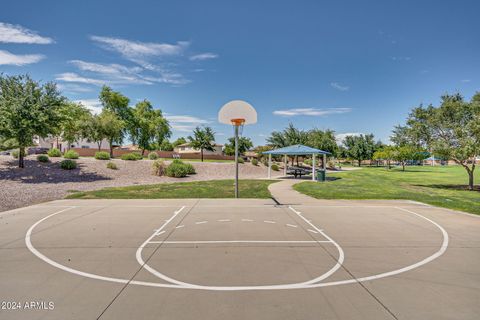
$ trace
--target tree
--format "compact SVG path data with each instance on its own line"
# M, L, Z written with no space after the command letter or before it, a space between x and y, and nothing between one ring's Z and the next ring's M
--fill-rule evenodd
M345 146L348 157L352 159L357 160L360 168L362 160L372 159L374 153L376 148L376 145L374 141L374 135L370 134L364 135L362 134L358 136L346 136L343 142L344 146Z
M308 136L308 132L295 128L291 122L286 129L280 132L275 131L270 134L272 135L268 138L266 140L268 144L275 148L280 148L292 145L301 144L307 144L309 138Z
M99 99L102 104L103 110L107 110L115 114L119 119L123 121L124 125L121 136L117 142L121 144L127 132L132 136L132 142L135 143L132 132L135 129L136 125L133 118L132 109L128 106L130 101L129 98L120 93L121 92L113 91L109 86L103 86L99 96Z
M394 160L395 154L395 147L393 146L384 146L384 147L374 152L373 157L374 160L383 160L387 162L387 165L388 169L391 169L391 161Z
M239 137L238 142L238 149L239 155L243 154L251 148L253 147L253 144L250 138L246 137ZM235 139L236 138L232 137L228 139L229 143L225 144L225 154L230 155L234 155L235 153Z
M183 137L181 137L179 138L172 143L173 148L174 148L182 144L184 144L188 141Z
M160 145L164 140L170 136L171 132L168 122L163 116L161 111L153 108L152 104L148 100L144 100L141 102L137 103L132 112L132 122L134 123L134 127L130 130L132 139L139 147L142 151L142 156L146 150L151 150L154 144Z
M166 139L160 144L159 149L159 150L166 151L173 151L174 149L173 145Z
M405 166L408 161L419 160L419 155L421 154L421 150L411 145L405 145L401 146L398 146L394 148L393 153L393 160L398 161L402 166L402 171L405 171Z
M83 129L85 121L92 115L89 110L80 104L71 102L68 102L63 105L61 109L62 119L60 126L60 134L63 140L68 143L68 150L72 144L82 138Z
M334 156L336 156L338 152L338 147L335 136L335 132L332 130L326 129L328 130L323 131L319 129L313 129L308 132L308 140L307 145L314 148L329 152Z
M474 172L476 165L476 159L480 152L480 93L476 93L469 103L460 94L448 95L442 96L442 101L439 107L434 107L432 104L425 108L421 106L413 109L407 120L407 124L410 129L412 138L419 144L447 159L451 159L463 167L464 167L468 175L468 186L470 190L474 190Z
M192 147L201 151L201 160L203 163L204 157L204 150L210 151L214 151L215 143L214 134L213 129L207 126L202 128L197 126L193 132L193 137L189 136L188 138L190 141Z
M0 75L0 137L4 140L14 140L19 149L19 160L18 164L20 168L24 167L25 148L33 144L33 136L45 137L56 132L61 121L61 108L65 103L66 99L60 95L54 83L47 83L43 85L31 79L28 75L12 76L6 76Z
M410 132L408 127L404 126L396 125L392 131L392 135L390 137L390 141L392 142L397 146L403 146L411 144Z
M104 124L103 119L100 115L91 115L85 119L82 124L82 131L81 133L83 138L90 142L95 142L100 152L103 140L107 138L106 136Z
M110 151L110 157L113 157L113 143L121 143L123 136L123 131L125 127L124 121L119 118L115 113L109 110L103 110L99 117L99 120L101 123L105 137L109 143Z

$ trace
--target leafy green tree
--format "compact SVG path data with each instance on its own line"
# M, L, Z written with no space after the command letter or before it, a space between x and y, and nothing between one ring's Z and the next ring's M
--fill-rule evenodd
M184 144L188 141L183 137L181 137L177 139L172 143L173 148L174 148L182 144Z
M460 94L448 95L442 96L442 101L439 107L434 107L432 104L427 107L420 106L412 110L407 120L407 124L410 129L412 138L420 145L447 159L451 159L463 167L464 167L468 175L468 185L470 190L474 190L474 172L476 165L476 159L480 152L480 93L476 93L469 103Z
M133 138L134 135L132 131L135 130L136 126L132 112L132 108L129 107L130 99L117 91L113 91L109 86L103 86L99 96L99 99L103 107L103 110L107 110L115 114L119 119L123 121L124 125L121 136L119 140L117 140L120 145L128 132L132 137L132 142L136 143Z
M166 151L173 151L174 149L173 145L166 139L160 144L159 149L159 150Z
M20 168L24 167L25 148L33 144L33 136L45 137L56 132L61 121L61 108L65 103L66 99L60 95L54 83L47 83L43 85L31 79L28 75L12 76L6 76L0 75L0 139L14 141L19 148L19 160L18 164Z
M393 160L398 161L402 166L402 170L405 171L405 167L408 161L420 160L419 159L419 155L421 154L421 150L411 145L404 145L402 146L398 146L394 148L393 156Z
M374 152L373 157L374 160L383 160L387 162L387 165L388 169L391 169L391 163L393 159L394 161L395 155L395 151L396 147L392 146L384 146L384 147Z
M362 134L358 136L346 136L343 142L344 146L345 146L348 157L354 160L358 160L358 164L360 167L363 160L372 159L376 148L376 144L374 140L374 135L370 134L364 135Z
M96 142L99 152L101 149L102 143L104 139L106 139L105 127L103 119L100 115L90 115L83 120L81 133L83 138L84 138L89 142Z
M83 133L84 129L84 123L91 115L90 111L86 108L80 104L71 102L67 102L69 103L65 103L61 109L62 119L60 126L60 134L63 140L68 143L68 150L72 144L82 138Z
M113 145L116 143L121 143L123 136L123 131L125 127L125 122L118 117L115 113L109 110L103 110L99 117L99 120L101 123L105 137L109 143L110 153L110 157L114 158L113 157Z
M308 132L295 128L291 122L286 129L280 132L276 131L272 132L270 136L266 140L268 144L275 148L279 148L286 147L292 145L303 144L307 144L309 139Z
M392 131L392 135L390 137L390 141L394 143L396 146L400 146L411 145L412 143L410 132L409 128L405 126L396 125Z
M214 132L211 127L196 127L193 132L193 136L189 136L188 138L190 141L192 147L201 151L201 160L203 163L204 157L204 150L211 151L215 151L215 143Z
M328 129L324 131L319 129L313 129L308 132L308 138L307 145L311 147L329 152L334 156L336 156L338 152L338 146L336 140L334 131Z
M238 142L238 149L239 155L243 154L251 148L253 147L253 143L250 138L246 137L239 137ZM225 154L230 155L234 155L235 153L235 139L236 138L232 137L228 139L229 143L225 144Z
M152 104L147 100L137 103L133 110L132 115L134 126L131 130L131 138L139 147L142 151L142 155L144 155L145 150L152 150L154 144L160 145L164 140L170 136L171 132L168 122L163 116L161 111L153 108Z

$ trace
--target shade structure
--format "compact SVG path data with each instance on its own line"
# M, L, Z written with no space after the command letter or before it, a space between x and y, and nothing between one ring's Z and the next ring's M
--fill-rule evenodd
M303 145L298 144L300 145L294 145L277 149L263 152L263 154L280 155L308 155L317 154L328 155L332 153L318 149L313 148Z
M269 156L268 167L268 178L271 178L271 165L272 155L281 155L285 156L284 161L285 164L284 171L285 176L287 172L286 167L287 163L286 156L308 155L312 155L312 180L314 181L316 180L315 173L315 155L323 155L323 159L322 163L324 172L326 169L326 156L332 153L322 150L313 148L303 145L298 145L294 145L273 150L263 152L263 154L267 154Z

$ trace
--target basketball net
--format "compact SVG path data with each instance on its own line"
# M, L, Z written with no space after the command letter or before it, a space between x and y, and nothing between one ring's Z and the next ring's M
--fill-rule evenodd
M240 118L238 119L231 119L231 122L234 129L234 134L235 132L235 127L238 127L238 135L241 136L243 131L243 128L245 123L245 119L240 119Z

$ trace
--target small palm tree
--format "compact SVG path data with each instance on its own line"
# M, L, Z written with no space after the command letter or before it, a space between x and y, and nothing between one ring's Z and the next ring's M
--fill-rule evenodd
M211 151L215 150L214 132L211 127L206 127L202 128L197 126L193 132L193 137L189 136L188 138L190 141L192 147L196 149L200 149L201 153L201 160L203 163L204 157L204 150Z

